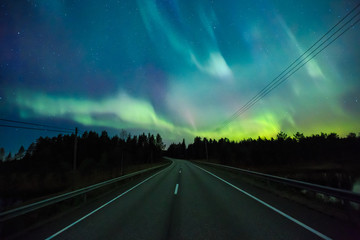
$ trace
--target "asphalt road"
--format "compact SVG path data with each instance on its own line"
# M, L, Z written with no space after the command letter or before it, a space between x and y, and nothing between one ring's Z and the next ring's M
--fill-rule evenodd
M182 160L174 160L172 164L163 170L141 180L101 202L78 210L76 215L68 216L58 219L58 223L46 225L26 234L23 238L30 239L117 239L360 239L359 231L353 227L324 215L275 196L245 184L239 182L226 173L197 166L190 162Z

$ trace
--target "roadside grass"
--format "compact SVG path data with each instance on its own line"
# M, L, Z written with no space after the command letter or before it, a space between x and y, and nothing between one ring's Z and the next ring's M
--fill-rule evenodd
M25 205L78 189L124 175L163 164L166 160L154 163L140 164L126 166L122 172L121 168L115 168L108 170L97 170L87 174L83 174L78 171L70 171L62 174L50 172L44 175L27 173L28 172L16 173L12 173L10 177L10 182L1 181L2 189L1 198L2 202L1 211L3 211Z
M1 223L0 234L0 238L15 238L26 235L26 232L57 219L62 216L70 213L81 206L85 203L89 203L90 204L108 194L115 192L129 184L135 179L146 176L152 173L152 172L142 174L139 176L135 176L128 179L105 186L87 193L45 207ZM88 186L120 176L125 175L145 169L161 165L169 161L164 159L161 161L156 163L140 164L129 166L123 170L123 174L121 174L121 169L114 169L111 171L100 171L88 176L76 176L75 180L75 184L68 187L64 190L56 193L26 200L13 205L9 209L20 207L71 191ZM34 182L32 186L38 186ZM74 177L73 175L68 178Z

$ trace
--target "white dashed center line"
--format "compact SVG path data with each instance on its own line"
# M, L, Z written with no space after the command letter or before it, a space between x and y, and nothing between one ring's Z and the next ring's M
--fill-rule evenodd
M175 191L174 190L174 195L177 195L179 184L176 184Z

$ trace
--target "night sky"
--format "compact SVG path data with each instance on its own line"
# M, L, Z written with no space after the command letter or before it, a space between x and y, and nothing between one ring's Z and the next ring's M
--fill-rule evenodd
M77 126L82 130L108 130L111 136L124 129L133 134L145 132L160 133L166 143L178 142L185 138L188 144L197 135L210 138L226 137L234 141L252 137L273 137L281 130L291 135L298 131L308 135L323 132L335 132L345 137L349 132L360 133L360 24L356 25L300 70L237 119L219 130L218 127L309 47L357 4L357 0L303 0L250 0L157 0L98 1L88 0L1 0L0 5L0 114L2 118L73 128ZM1 127L0 145L8 151L17 151L22 144L26 147L40 136L55 136L55 133Z

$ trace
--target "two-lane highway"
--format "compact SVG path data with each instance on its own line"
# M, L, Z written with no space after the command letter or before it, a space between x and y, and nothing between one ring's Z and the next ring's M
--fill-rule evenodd
M320 232L312 226L267 203L266 200L246 192L217 175L187 161L174 159L171 165L143 180L110 200L105 202L74 220L49 233L43 225L41 237L52 239L324 239L341 238L341 233L335 234L331 231L328 233ZM31 232L26 238L32 238ZM351 237L352 233L343 236ZM309 224L313 220L309 219Z

